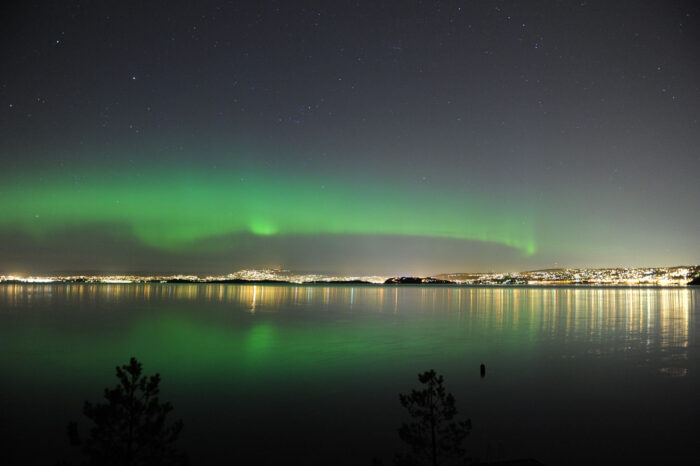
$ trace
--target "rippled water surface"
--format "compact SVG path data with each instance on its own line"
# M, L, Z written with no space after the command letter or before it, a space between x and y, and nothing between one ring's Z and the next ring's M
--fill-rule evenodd
M0 433L9 464L52 464L69 453L64 434L66 422L80 419L83 400L98 400L104 387L115 385L114 366L136 355L148 373L161 373L163 397L175 404L174 414L185 422L181 445L190 455L193 464L213 464L215 458L229 458L228 464L370 464L373 456L389 459L398 448L396 429L404 417L396 396L416 385L416 373L432 368L445 375L447 387L456 396L461 415L471 418L474 429L467 443L472 455L486 461L531 456L547 464L697 464L700 403L698 333L700 291L689 288L550 288L315 286L154 284L150 285L4 285L0 285ZM486 378L479 377L479 364L487 364Z

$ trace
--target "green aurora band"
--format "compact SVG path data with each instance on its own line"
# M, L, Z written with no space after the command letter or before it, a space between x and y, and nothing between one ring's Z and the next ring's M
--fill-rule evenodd
M461 239L502 244L517 249L526 256L536 252L531 214L516 200L479 199L466 193L432 188L428 190L399 185L335 179L313 175L301 176L222 170L218 173L157 170L152 169L138 174L110 170L12 175L0 177L0 194L5 200L0 208L0 230L7 231L18 229L40 241L51 233L103 225L125 226L142 244L163 250L186 251L205 244L207 240L236 234L273 235L393 235Z

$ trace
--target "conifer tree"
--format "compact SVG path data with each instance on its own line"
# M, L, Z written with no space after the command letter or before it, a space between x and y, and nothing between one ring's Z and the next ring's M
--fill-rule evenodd
M90 465L138 466L143 465L181 465L187 463L186 457L176 451L173 445L182 430L183 423L179 420L171 424L167 424L167 417L174 407L168 402L161 403L159 399L160 375L142 376L142 364L132 357L129 364L116 368L116 373L119 383L115 388L104 390L105 403L95 403L85 402L83 412L93 423L83 447ZM73 445L81 445L76 423L71 422L68 429L69 436Z
M410 394L399 394L401 404L408 412L411 418L411 422L404 422L399 429L399 435L402 441L408 445L409 451L396 457L396 463L400 465L431 465L464 464L466 451L461 445L471 430L471 424L470 420L458 422L453 420L457 414L456 401L452 394L447 393L443 385L444 379L433 370L418 375L420 383L425 387L419 390L412 390Z

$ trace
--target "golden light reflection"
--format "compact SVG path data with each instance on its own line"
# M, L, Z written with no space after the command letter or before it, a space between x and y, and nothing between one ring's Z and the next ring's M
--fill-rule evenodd
M97 303L118 303L128 301L201 301L216 302L252 312L284 312L290 309L336 309L357 312L386 312L390 314L440 314L494 331L523 333L539 340L550 338L589 345L595 351L655 350L672 348L683 349L688 347L690 316L697 305L699 291L686 288L558 288L440 287L281 285L181 284L33 284L5 284L0 287L0 313L10 313L36 305L49 305L53 301L62 301L81 306L91 306Z

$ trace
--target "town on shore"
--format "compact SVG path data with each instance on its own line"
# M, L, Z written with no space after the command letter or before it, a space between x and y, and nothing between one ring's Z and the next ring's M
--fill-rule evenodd
M528 285L533 286L566 285L623 286L683 286L700 284L700 264L695 266L598 268L560 268L511 273L460 273L440 274L426 277L410 276L338 276L319 274L301 274L279 268L273 269L248 269L224 275L210 275L206 276L177 274L163 275L114 274L77 274L37 276L0 275L0 283L103 283L107 284L150 283L245 283L334 284L401 285L485 285L508 286Z

